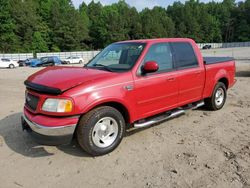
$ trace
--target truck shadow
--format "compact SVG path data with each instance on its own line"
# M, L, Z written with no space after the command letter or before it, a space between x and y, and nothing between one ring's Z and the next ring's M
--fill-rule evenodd
M152 125L141 128L133 128L127 127L125 137L128 137L140 132L145 130L150 129L154 127L158 126L162 124L172 120L176 118L179 118L186 115L185 113L183 114L178 115L180 116L175 117L165 120L152 124ZM205 109L207 108L203 106L201 107L200 107L196 109L192 110L193 111L210 112L212 112L211 110L207 109ZM196 112L192 112L194 113Z
M19 113L12 114L8 116L7 116L1 120L0 121L0 147L1 147L5 144L13 151L27 157L35 158L52 156L53 155L57 153L50 152L45 148L49 146L44 146L39 144L34 141L28 133L22 130L21 122L20 119L22 114L21 112ZM75 156L80 157L92 157L81 149L76 140L77 139L73 139L71 143L68 145L56 146L56 148L64 153ZM126 130L126 132L124 136L127 137L131 136L137 133L156 126L168 121L170 121L174 118L171 118L171 119L157 123L154 124L150 126L144 128L136 129L131 128ZM204 111L203 107L195 110L200 110ZM184 115L179 115L182 116Z
M236 73L236 77L250 77L250 71L237 71Z
M5 144L12 150L17 153L21 154L21 155L33 158L45 157L50 156L55 154L53 153L48 151L45 146L40 145L33 141L33 140L28 133L23 131L21 126L21 122L20 120L22 113L16 113L11 115L7 116L1 120L0 121L0 147L4 145ZM74 155L72 156L87 157L91 157L80 148L75 140L74 139L70 145L61 146L55 147L59 150L67 154ZM2 136L3 140L1 138Z

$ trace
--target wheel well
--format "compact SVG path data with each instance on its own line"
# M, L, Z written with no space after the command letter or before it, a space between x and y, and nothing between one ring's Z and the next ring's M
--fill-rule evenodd
M225 84L227 90L228 88L229 83L227 78L224 77L220 79L219 78L218 82L221 82Z
M123 116L126 123L129 123L130 122L130 118L129 113L127 109L123 104L116 102L106 102L108 103L103 103L95 107L96 109L96 107L105 106L110 106L114 108L120 112Z

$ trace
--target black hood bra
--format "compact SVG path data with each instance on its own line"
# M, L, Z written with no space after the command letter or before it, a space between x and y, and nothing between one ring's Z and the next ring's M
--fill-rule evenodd
M38 84L33 83L27 80L24 83L27 89L28 89L41 93L47 94L58 95L62 93L63 93L63 91L57 88L50 87Z

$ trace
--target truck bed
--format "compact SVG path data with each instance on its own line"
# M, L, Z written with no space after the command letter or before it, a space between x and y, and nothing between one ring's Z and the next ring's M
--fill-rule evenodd
M231 61L235 60L234 59L233 57L203 57L203 59L206 65L207 64L213 64L226 62Z

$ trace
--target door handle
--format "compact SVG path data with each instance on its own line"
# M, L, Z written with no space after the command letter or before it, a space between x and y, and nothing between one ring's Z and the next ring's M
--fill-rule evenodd
M201 74L201 71L196 71L195 74Z
M175 77L171 77L169 78L165 79L168 81L175 81Z

